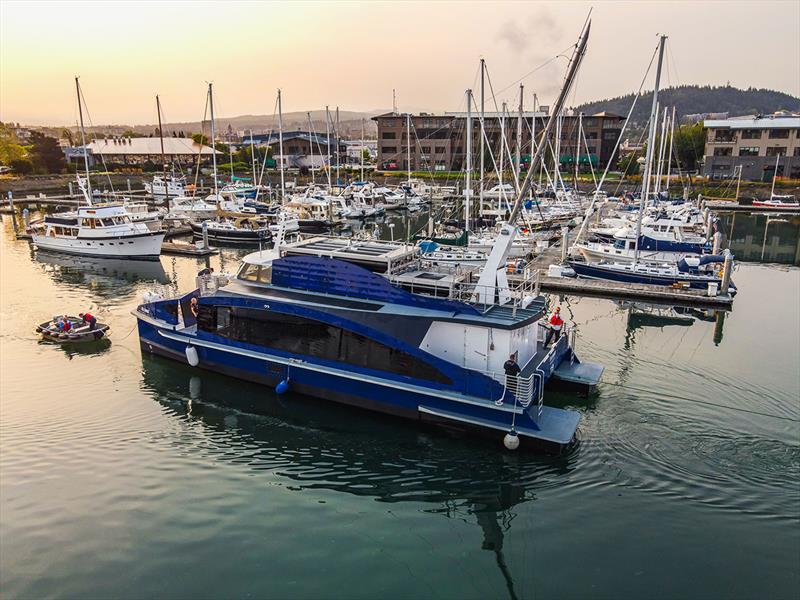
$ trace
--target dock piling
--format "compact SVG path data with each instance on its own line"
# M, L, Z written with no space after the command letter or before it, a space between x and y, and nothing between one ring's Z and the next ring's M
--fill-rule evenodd
M713 241L712 254L716 255L720 252L722 238L722 234L719 230L713 234Z
M725 259L724 261L722 283L718 293L720 295L728 295L728 289L730 284L732 267L733 257L729 249L725 249L724 254Z
M203 221L202 226L202 240L203 248L209 248L208 229L208 223L207 221Z
M568 227L562 227L562 237L561 260L562 264L566 263L568 250L569 238L569 231Z

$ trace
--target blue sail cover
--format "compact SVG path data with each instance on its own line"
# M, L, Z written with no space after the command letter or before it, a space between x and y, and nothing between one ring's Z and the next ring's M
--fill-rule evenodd
M678 261L677 265L680 272L686 273L695 272L703 265L717 263L724 263L725 257L721 255L704 255L694 258L685 258Z

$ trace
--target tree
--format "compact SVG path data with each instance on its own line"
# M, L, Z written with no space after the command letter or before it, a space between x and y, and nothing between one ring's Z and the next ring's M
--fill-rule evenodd
M681 169L690 170L695 170L704 155L706 134L705 134L702 122L689 125L683 125L675 132L674 143L674 151Z
M371 155L368 149L366 149L366 148L362 150L362 158L365 163L369 162L371 159Z
M30 150L30 155L31 161L36 169L48 173L61 173L66 167L66 163L64 154L56 139L45 135L39 132L32 132L30 138L31 143Z
M25 159L15 159L10 162L9 166L14 170L14 172L20 175L27 175L32 172L34 167L32 161Z
M191 138L195 143L200 144L206 146L209 144L209 138L206 136L199 133L194 133L196 134L191 134Z
M624 176L632 176L638 174L639 170L639 165L638 161L641 156L636 152L630 152L622 156L621 156L618 162L619 169Z
M3 164L10 165L12 161L17 160L24 159L27 153L25 149L20 143L16 135L11 127L4 124L0 124L0 160Z

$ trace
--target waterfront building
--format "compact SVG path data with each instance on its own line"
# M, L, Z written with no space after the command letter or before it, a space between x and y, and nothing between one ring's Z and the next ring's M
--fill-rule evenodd
M299 130L297 131L285 131L282 135L283 146L284 168L319 168L327 164L329 150L331 157L331 164L337 164L337 157L341 156L343 162L348 148L341 140L337 140L334 136L330 136L330 151L328 138L325 134ZM280 155L278 131L268 133L252 134L252 142L256 147L271 148L273 156L277 159ZM250 136L243 138L241 144L247 146L250 142Z
M466 113L462 112L440 114L422 113L410 115L411 135L411 170L456 171L465 169L466 147ZM570 112L562 117L560 149L559 153L561 164L566 167L574 164L579 154L581 165L604 168L612 159L625 117L606 112L582 116L582 136L586 138L577 153L579 114ZM378 168L386 170L408 170L408 115L394 112L373 117L378 129ZM491 155L499 161L501 139L505 128L505 138L512 155L516 153L518 112L508 111L503 120L501 112L485 112L484 119L487 139L485 155L486 167L491 174L493 170ZM523 120L520 150L522 164L530 154L533 123L537 132L542 131L549 117L547 109L534 112L526 111L522 113ZM479 164L480 130L478 111L473 111L473 166L477 169Z
M162 159L162 140L158 137L131 138L127 137L113 137L115 138L94 140L85 146L88 155L90 167L101 162L138 165L148 162L160 163ZM198 155L209 159L213 150L210 146L202 145L189 138L169 137L163 137L163 153L169 163L192 163ZM64 147L64 151L67 161L82 163L84 158L84 146Z
M775 174L779 177L800 178L800 114L780 112L770 115L743 116L725 119L704 120L706 136L703 174L714 179L736 178L740 167L743 180L771 181Z

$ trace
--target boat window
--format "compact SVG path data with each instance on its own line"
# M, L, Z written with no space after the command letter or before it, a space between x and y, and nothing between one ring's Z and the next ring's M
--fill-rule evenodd
M106 218L102 220L104 226L108 227L114 225L113 219L109 218Z
M305 355L320 359L341 362L360 368L387 372L407 377L413 377L443 384L452 384L451 380L437 369L421 359L357 333L313 319L266 310L237 307L199 305L198 326L201 330L219 335L236 341L299 355Z
M246 263L242 267L238 275L238 279L250 281L258 281L259 265L252 264Z
M614 243L614 248L624 249L625 247L625 241L623 240L616 240Z
M261 283L267 283L265 284L271 283L271 264L269 265L261 267L258 276L258 281Z

